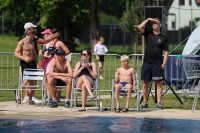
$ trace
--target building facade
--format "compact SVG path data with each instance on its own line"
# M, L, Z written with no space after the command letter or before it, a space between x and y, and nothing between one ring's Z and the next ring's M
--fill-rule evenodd
M174 0L171 5L168 12L167 27L168 27L167 30L179 30L179 28L187 27L187 26L192 28L193 29L198 26L200 25L200 0Z

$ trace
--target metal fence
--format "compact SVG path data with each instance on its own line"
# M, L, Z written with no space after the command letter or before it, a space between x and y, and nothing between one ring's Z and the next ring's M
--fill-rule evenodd
M0 90L16 90L18 87L19 67L19 61L20 60L15 57L13 52L0 52ZM169 55L169 59L165 69L164 74L171 86L175 87L176 90L181 88L184 84L186 79L185 78L184 72L182 68L181 67L181 59L176 57L176 55ZM117 68L121 67L120 56L122 55L116 54L106 54L105 57L104 67L103 71L103 75L104 79L102 80L99 79L99 88L101 90L106 92L102 92L105 93L107 92L104 90L111 90L112 83L112 79L115 77L115 73L117 69ZM143 55L141 54L131 54L130 56L129 54L130 60L129 66L134 68L136 73L138 74L138 77L140 80L141 76L141 68L143 60ZM72 53L72 68L74 68L77 62L81 61L81 54L79 53ZM98 67L98 63L95 56L93 54L92 58L92 62L93 60L97 65ZM141 81L139 87L142 88L142 83ZM164 87L167 89L167 86ZM165 85L167 84L162 84Z

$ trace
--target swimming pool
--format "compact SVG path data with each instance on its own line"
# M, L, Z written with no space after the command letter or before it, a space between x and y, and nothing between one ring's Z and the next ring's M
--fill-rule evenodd
M174 119L162 119L146 118L112 117L106 117L98 116L100 117L92 116L90 117L86 117L68 118L64 118L60 120L0 120L0 132L3 133L13 132L17 133L51 133L55 132L62 133L66 132L75 133L83 132L87 133L94 132L98 133L103 132L109 133L118 132L142 133L148 132L149 133L159 133L157 132L167 133L171 132L178 133L199 133L200 131L200 125L199 127L200 120L196 120Z

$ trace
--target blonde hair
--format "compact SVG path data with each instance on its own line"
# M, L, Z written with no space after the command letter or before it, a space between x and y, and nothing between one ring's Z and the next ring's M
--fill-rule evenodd
M129 61L129 56L125 55L122 55L120 59L122 61L126 60Z
M35 28L31 27L27 29L26 30L26 35L35 34L37 33L37 30Z

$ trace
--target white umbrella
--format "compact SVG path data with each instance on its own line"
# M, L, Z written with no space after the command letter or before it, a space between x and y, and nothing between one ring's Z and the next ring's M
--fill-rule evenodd
M198 43L200 40L200 26L198 26L192 33L189 38L183 50L182 55L195 55L200 48L200 44Z

